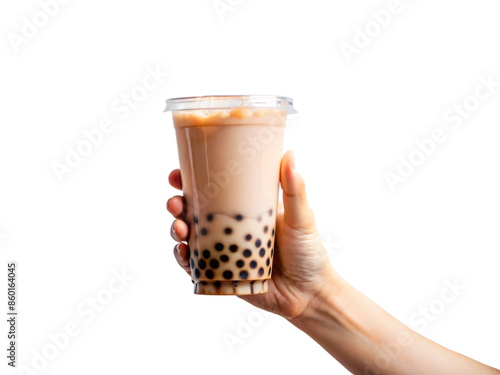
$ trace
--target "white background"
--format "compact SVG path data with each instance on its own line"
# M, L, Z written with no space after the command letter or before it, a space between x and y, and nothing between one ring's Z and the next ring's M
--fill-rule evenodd
M0 8L1 45L0 74L0 242L1 315L6 309L6 263L14 259L18 264L19 322L18 363L31 368L34 351L42 352L50 344L49 333L61 332L68 322L75 322L81 331L45 365L45 374L167 373L174 368L188 374L348 373L312 340L279 317L264 315L237 298L195 296L188 276L177 265L171 252L175 242L168 236L172 219L165 209L165 201L175 193L166 180L169 172L178 166L174 131L169 115L162 113L165 98L190 95L260 93L292 96L299 114L287 129L285 149L293 149L332 262L343 277L399 319L438 343L496 367L500 367L499 320L500 183L499 164L500 86L455 131L443 119L442 114L474 93L480 76L500 81L500 29L498 0L457 1L401 0L400 10L377 35L371 12L387 9L389 1L236 1L220 18L211 0L183 1L72 1L61 5L44 20L39 1L3 2ZM385 171L397 172L399 154L406 158L416 149L415 140L427 138L437 126L445 130L447 138L393 193L384 177ZM84 139L83 130L96 129L103 118L112 120L113 131L59 181L51 164L65 162L68 147L75 149ZM91 296L104 296L109 281L124 268L133 278L88 324L76 309ZM147 75L148 67L170 73L127 115L122 116L111 108L113 102L136 89ZM342 41L353 45L357 27L363 30L368 24L373 26L371 42L347 60L340 47ZM231 351L224 338L250 317L257 327ZM440 311L424 328L410 324L411 315L432 304ZM22 36L24 17L43 25L15 50L12 33ZM436 302L450 280L466 287L451 303ZM0 343L5 354L7 325L2 324ZM2 354L0 373L11 373Z

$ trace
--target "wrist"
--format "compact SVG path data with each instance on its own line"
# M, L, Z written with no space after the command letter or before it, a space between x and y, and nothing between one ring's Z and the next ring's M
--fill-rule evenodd
M340 306L337 299L341 298L347 291L348 285L331 267L328 273L327 272L326 280L317 293L311 296L308 304L304 310L299 316L287 320L303 331L303 327L326 316L332 317L341 315Z
M399 349L398 355L383 364L385 373L401 373L404 363L405 353L402 351L403 347L409 346L414 340L409 329L397 321L375 304L347 283L334 272L330 283L330 287L315 296L301 315L289 321L316 341L351 372L357 374L372 373L373 369L379 370L381 358L386 358L386 353L397 345Z

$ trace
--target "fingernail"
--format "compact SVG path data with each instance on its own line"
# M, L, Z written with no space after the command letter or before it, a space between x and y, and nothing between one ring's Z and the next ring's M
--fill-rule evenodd
M175 230L175 224L176 220L174 220L174 222L173 222L171 227L171 231L174 235L176 233Z
M176 252L180 252L179 246L180 248L180 243L177 243L174 248Z

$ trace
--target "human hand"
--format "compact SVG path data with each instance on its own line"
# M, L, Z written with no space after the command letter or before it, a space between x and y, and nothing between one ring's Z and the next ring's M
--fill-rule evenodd
M282 158L280 170L280 180L283 191L283 203L280 203L276 218L276 238L272 277L268 285L268 293L252 295L238 296L246 301L258 307L289 319L296 318L304 312L314 298L319 295L328 295L336 285L335 272L330 263L323 243L317 231L313 213L307 202L304 181L295 170L293 153L289 151ZM174 249L174 255L181 267L191 274L189 263L189 248L183 241L187 241L189 234L189 227L182 218L184 207L184 200L182 196L175 196L167 201L167 209L176 218L171 229L171 234L175 241L179 242ZM169 176L169 182L174 188L182 189L180 170L176 168Z

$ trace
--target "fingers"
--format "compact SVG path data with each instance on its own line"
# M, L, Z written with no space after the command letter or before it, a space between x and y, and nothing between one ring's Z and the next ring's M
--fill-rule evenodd
M295 163L293 151L288 151L283 157L281 162L280 177L281 184L283 191L284 217L285 223L295 229L305 229L314 230L315 228L314 217L312 211L308 206L304 181L300 175L295 170Z
M189 227L184 221L180 219L182 217L184 209L184 199L180 196L174 196L167 201L167 210L177 219L172 223L171 230L171 235L174 240L180 242L174 248L173 252L178 264L189 274L191 274L189 259L189 247L181 241L187 241L189 233ZM171 186L180 190L182 189L182 183L179 169L175 169L170 174L168 179Z
M189 230L188 226L183 220L179 219L177 219L172 223L171 230L171 235L174 240L178 242L184 241L188 241L187 240L189 234Z
M184 209L184 200L182 196L174 196L168 200L166 205L167 209L174 217L178 219L182 217Z
M174 169L169 175L169 182L171 186L177 189L181 190L182 188L182 183L180 171L179 169Z
M189 274L191 274L189 262L189 249L187 245L183 243L178 243L174 248L174 255L177 261L182 268Z

